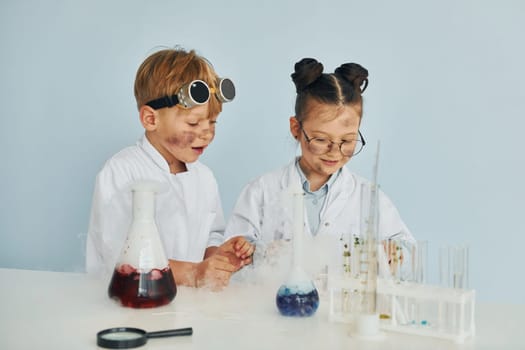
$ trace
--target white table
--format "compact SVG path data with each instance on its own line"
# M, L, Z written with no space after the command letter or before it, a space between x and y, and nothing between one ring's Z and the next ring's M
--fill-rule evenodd
M276 286L258 287L253 285L236 283L219 293L179 286L175 300L169 305L152 309L132 309L122 307L107 297L108 281L93 278L85 274L7 269L0 269L0 349L10 350L15 349L97 349L96 334L99 330L120 326L130 326L152 331L174 328L193 327L193 336L158 339L150 339L143 349L378 349L525 349L525 338L524 325L525 305L477 305L476 318L477 335L474 341L461 345L438 339L389 333L385 333L384 341L369 341L352 337L348 334L347 325L328 322L327 303L322 300L318 312L311 318L299 319L280 316L275 305Z

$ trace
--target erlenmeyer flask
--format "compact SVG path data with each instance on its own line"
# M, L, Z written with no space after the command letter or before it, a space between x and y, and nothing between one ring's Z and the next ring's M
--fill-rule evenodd
M160 184L150 181L141 181L132 185L133 217L129 232L112 277L108 290L109 297L119 301L123 306L137 308L147 308L160 306L170 303L176 295L176 284L162 245L154 218L155 208L155 195L160 189Z
M308 276L301 266L302 256L302 242L304 231L304 202L303 198L304 194L303 189L299 187L291 190L291 194L293 199L293 255L292 268L286 282L277 290L276 301L277 307L282 315L287 316L303 317L313 315L316 311L319 305L319 294L313 282Z

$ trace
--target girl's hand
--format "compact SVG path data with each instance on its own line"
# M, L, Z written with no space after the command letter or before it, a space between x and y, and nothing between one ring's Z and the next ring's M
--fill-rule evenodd
M231 257L233 256L240 260L239 263L239 269L243 266L250 264L252 261L252 256L255 250L255 246L248 242L245 238L241 236L237 236L230 239L224 243L220 246L217 253L222 255Z

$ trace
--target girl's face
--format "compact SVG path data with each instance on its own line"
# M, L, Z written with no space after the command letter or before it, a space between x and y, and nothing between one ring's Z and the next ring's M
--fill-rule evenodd
M156 115L156 128L148 133L148 138L154 147L159 151L169 164L172 172L176 172L185 170L185 164L195 162L214 138L215 134L215 125L218 116L208 118L208 103L188 109L184 109L177 106L170 108L165 108L155 111Z
M342 154L339 146L341 142L346 141L354 140L358 138L358 131L360 123L360 113L359 106L345 106L325 104L313 100L309 102L302 124L302 128L298 120L294 117L290 118L290 127L292 135L300 142L302 155L299 163L302 169L310 183L312 190L318 189L327 181L330 176L336 172L348 162L351 157ZM319 138L331 140L334 143L326 153L321 154L313 153L307 139Z

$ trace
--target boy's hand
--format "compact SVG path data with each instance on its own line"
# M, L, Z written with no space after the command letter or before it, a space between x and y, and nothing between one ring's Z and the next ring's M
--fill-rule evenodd
M208 287L213 290L217 291L222 289L228 285L231 276L238 268L232 263L228 257L219 254L215 254L197 264L195 274L195 287Z

